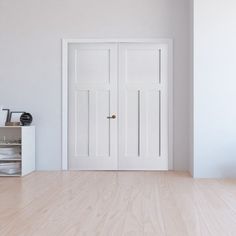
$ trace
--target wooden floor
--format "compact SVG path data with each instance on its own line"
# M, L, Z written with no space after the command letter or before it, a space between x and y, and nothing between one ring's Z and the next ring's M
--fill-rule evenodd
M18 236L37 235L41 236L78 235L85 235L89 236L98 235L119 235L135 236L142 235L153 235L157 236L168 235L173 236L177 235L181 236L208 235L219 236L236 235L236 180L194 180L187 173L177 172L36 172L23 178L0 178L0 236Z

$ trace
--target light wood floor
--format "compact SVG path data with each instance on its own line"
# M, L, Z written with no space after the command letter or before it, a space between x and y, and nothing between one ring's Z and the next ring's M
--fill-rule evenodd
M36 172L23 178L0 178L0 236L18 236L37 235L41 236L78 235L85 235L89 236L98 235L104 236L121 235L133 236L146 235L163 236L161 235L180 236L208 235L219 236L236 235L236 180L193 180L187 173L177 172Z

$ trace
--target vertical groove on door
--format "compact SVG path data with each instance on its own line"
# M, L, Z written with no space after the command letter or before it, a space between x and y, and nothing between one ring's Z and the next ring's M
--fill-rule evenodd
M78 148L78 109L77 111L78 107L78 92L75 92L74 99L74 112L75 110L74 117L75 122L76 120L75 124L75 128L74 139L75 140L74 143L74 152L75 156L78 156L78 150L77 152Z
M87 96L88 100L88 158L90 155L90 92L88 89L88 98Z
M161 156L161 151L162 153L161 146L162 141L161 139L161 135L162 137L161 132L161 92L159 89L159 156ZM162 52L160 48L159 50L159 84L163 83L162 82Z
M111 81L111 49L108 49L108 82L110 85Z
M161 92L159 89L159 156L161 156L161 150L162 152L161 148L161 144L162 140L161 142L161 135L162 137L161 132L162 132L161 127L162 120L161 119L161 109L162 111L161 106Z
M141 142L140 135L140 128L141 130L140 124L141 126L140 119L140 90L138 90L138 156L140 156L140 147L141 143L139 142Z
M75 83L78 83L78 75L77 71L78 61L78 50L75 50L74 59L74 74L75 78L73 79L75 79Z
M161 53L161 49L159 49L159 82L161 85L161 80L162 80L161 76L162 72L161 68L162 64L161 57L162 57Z
M108 135L109 139L108 137L108 154L109 158L111 154L111 139L110 141L111 137L111 131L110 126L111 128L110 119L108 119L109 124L108 131L109 132ZM108 116L111 116L111 108L110 110L111 105L110 101L111 99L111 95L109 90L108 100L109 98L108 104L109 108L108 106L109 112Z

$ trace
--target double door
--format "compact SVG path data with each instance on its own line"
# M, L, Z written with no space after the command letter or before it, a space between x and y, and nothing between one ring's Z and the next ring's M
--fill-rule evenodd
M168 170L168 164L168 61L168 44L140 43L74 43L69 45L68 56L69 102L69 169L88 170Z

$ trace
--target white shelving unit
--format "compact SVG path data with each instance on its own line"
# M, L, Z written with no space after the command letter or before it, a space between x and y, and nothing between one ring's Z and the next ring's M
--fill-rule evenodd
M5 164L3 163L20 163L20 172L16 174L7 174L1 173L1 169L0 172L0 176L24 176L34 171L35 169L35 127L33 126L1 126L0 129L0 148L19 147L20 151L19 154L20 155L13 158L12 157L8 158L0 158L0 166ZM15 143L14 140L18 140Z

